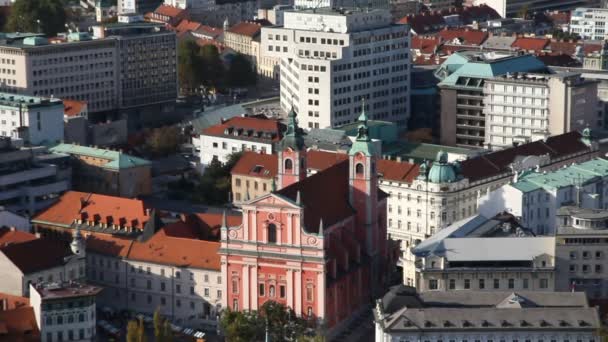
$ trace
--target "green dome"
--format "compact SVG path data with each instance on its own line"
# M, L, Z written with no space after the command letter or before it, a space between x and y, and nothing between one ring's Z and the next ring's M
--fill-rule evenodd
M446 152L440 151L438 153L435 161L430 169L428 178L429 182L436 183L450 183L456 181L457 178L456 173L454 166L448 163L448 157Z

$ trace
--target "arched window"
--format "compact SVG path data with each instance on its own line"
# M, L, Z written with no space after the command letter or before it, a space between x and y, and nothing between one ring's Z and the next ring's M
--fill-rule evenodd
M286 159L284 162L284 167L285 171L287 171L291 172L293 168L293 161L290 159Z
M273 224L269 224L267 229L268 231L268 242L271 243L276 243L277 241L277 229L275 225Z
M364 167L362 163L357 163L355 167L355 171L357 175L363 175L364 171Z

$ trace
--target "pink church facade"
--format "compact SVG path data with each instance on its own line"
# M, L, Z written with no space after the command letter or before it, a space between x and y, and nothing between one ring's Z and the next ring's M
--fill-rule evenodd
M239 227L223 227L220 252L222 277L225 293L223 306L235 310L256 310L269 299L290 306L299 316L322 321L330 330L383 293L390 265L386 237L386 194L377 188L377 155L367 134L366 117L362 114L359 134L349 154L349 158L307 178L305 147L292 110L288 129L279 152L279 169L277 190L243 204L243 221Z

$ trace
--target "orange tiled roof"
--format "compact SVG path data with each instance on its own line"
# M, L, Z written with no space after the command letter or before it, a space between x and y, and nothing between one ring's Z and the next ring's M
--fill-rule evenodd
M260 140L276 142L281 139L281 130L282 126L278 120L256 117L234 117L224 122L210 127L202 131L202 134L217 136L231 136L235 139L254 140ZM264 135L257 137L256 135L259 132L269 133L273 135L270 139ZM253 133L253 135L244 134L249 132ZM233 135L236 130L239 135Z
M82 219L108 224L118 224L122 221L128 226L132 226L132 222L137 222L137 227L142 227L149 218L144 207L143 201L135 199L130 199L119 197L88 193L73 191L68 191L62 195L56 203L33 218L33 221L42 221L53 224L71 225L75 220ZM84 207L82 207L81 201L86 202Z
M218 251L220 246L219 242L173 237L168 236L162 228L151 238L145 242L133 242L128 258L134 260L150 262L154 263L215 270L220 270L220 258Z
M439 32L438 36L447 41L451 41L455 39L459 39L463 44L470 45L480 45L488 38L488 33L482 31L465 28L464 29L445 29Z
M185 19L179 22L179 23L175 28L175 29L178 33L182 33L184 32L197 30L197 29L203 25L200 22L192 21Z
M3 330L0 336L0 341L21 342L40 341L40 332L37 325L33 308L29 306L25 306L10 310L4 311L0 311L0 326Z
M100 254L123 258L127 257L133 241L132 239L118 237L109 234L97 233L89 233L87 232L85 241L87 250L95 253Z
M310 169L319 170L323 170L328 168L340 162L348 159L348 155L344 153L335 153L316 150L307 150L307 167Z
M4 227L5 228L0 228L0 246L2 246L13 243L17 243L34 240L37 238L34 234L29 233Z
M0 292L0 300L6 300L7 308L5 309L10 310L11 310L16 308L25 306L29 306L29 298L25 297L18 296L12 295L5 293Z
M176 17L184 12L184 10L179 8L163 4L158 7L154 12L156 14L173 18Z
M578 43L574 41L551 40L548 46L552 53L556 53L563 54L572 55L575 53Z
M545 49L549 43L549 39L541 38L518 37L511 45L511 47L527 51L532 51L539 52Z
M71 117L79 115L82 111L84 107L87 103L84 101L68 100L64 99L63 101L64 107L64 115Z
M250 37L254 37L261 31L262 25L258 23L248 22L241 22L229 28L227 31L228 32L240 35L242 35Z
M378 162L378 172L380 176L384 179L394 181L410 183L418 176L419 172L419 167L417 164L413 164L405 162L400 162L391 160L380 159Z
M430 54L434 53L441 40L440 37L434 36L429 37L419 36L412 36L411 43L411 48L419 50L423 54Z
M263 154L249 151L244 153L231 170L232 174L255 176L262 178L272 178L276 176L278 167L277 166L278 160L276 155L272 154Z
M49 239L36 239L7 245L0 248L0 253L2 253L24 274L28 274L64 265L66 256L67 257L73 254L66 243ZM36 255L31 254L35 251Z

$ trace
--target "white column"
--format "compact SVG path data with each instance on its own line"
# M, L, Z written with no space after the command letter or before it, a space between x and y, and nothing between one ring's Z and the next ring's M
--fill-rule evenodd
M287 222L287 244L292 245L293 243L293 236L292 238L293 232L293 224L292 226L293 215L291 214L287 214L288 221Z
M325 273L323 272L318 272L317 277L317 316L323 318L325 317Z
M242 307L243 310L249 310L250 308L249 303L249 299L250 287L251 289L250 283L249 266L247 265L243 265L242 268L242 283L243 285L241 289L243 295L242 296L243 300Z
M288 269L286 279L287 277L287 282L286 286L287 292L287 304L290 308L294 309L293 295L294 291L293 282L293 271L290 269Z
M302 307L302 280L301 278L302 274L301 269L296 271L295 276L295 310L297 315L301 317Z
M253 310L257 310L258 308L258 278L257 265L252 265L251 276L252 281L251 302L251 309Z

